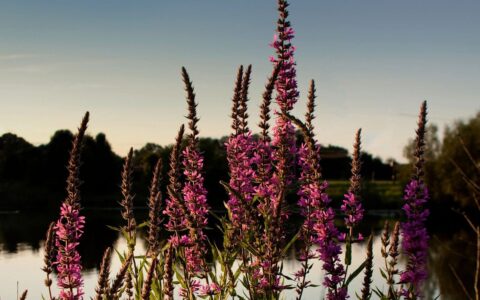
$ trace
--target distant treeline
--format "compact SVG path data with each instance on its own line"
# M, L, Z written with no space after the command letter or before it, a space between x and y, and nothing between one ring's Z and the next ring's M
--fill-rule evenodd
M23 209L56 208L65 196L66 165L73 135L69 130L58 130L52 137L48 144L34 146L22 138L10 133L0 136L0 209ZM83 163L81 168L83 207L99 207L114 206L121 199L119 191L122 158L113 152L104 133L100 133L94 137L86 136L83 150ZM210 205L215 209L221 209L227 196L219 181L228 181L228 173L226 155L224 144L226 137L219 139L201 138L199 145L205 156L206 187L208 191ZM168 159L172 146L165 146L149 143L140 149L134 151L134 174L136 198L136 205L144 207L152 170L158 158L162 157L165 182L168 169ZM341 147L328 145L321 148L322 166L322 175L329 180L341 181L349 179L351 158L349 157L348 150ZM391 180L395 175L395 162L386 163L368 153L362 153L363 178L367 180Z

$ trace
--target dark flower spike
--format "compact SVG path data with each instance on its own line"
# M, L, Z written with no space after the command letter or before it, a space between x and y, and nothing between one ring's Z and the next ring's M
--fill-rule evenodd
M133 256L133 252L129 252L122 264L120 269L117 274L108 292L108 296L107 299L115 299L115 298L124 284L125 278L132 261Z
M170 244L167 249L166 252L165 257L163 281L163 287L162 291L164 296L164 300L173 300L173 293L174 289L173 280L173 272L174 274L173 266L174 254L172 245Z
M373 235L371 235L368 240L367 247L367 256L365 266L363 285L363 287L361 291L362 293L361 300L366 300L370 299L372 293L371 292L371 288L373 269L373 250L372 252L373 244Z
M361 159L361 128L356 131L355 140L353 148L352 162L351 167L351 171L350 186L348 191L353 194L357 197L359 197L361 185L361 164L362 166Z
M133 292L133 285L132 272L127 272L125 276L125 292L127 295L127 300L133 300L134 293Z
M136 227L136 224L133 212L133 202L134 196L132 190L133 160L133 149L131 148L124 162L122 174L121 191L122 195L122 199L120 203L122 210L121 214L123 218L127 223L127 224L124 228L127 233L128 233L130 238L132 238Z
M150 188L150 193L148 207L149 205L149 224L148 237L149 251L150 255L156 256L156 252L158 251L160 240L160 228L162 220L161 213L161 203L162 197L160 189L161 180L162 162L161 156L157 162L154 170Z
M181 154L182 142L185 128L182 123L178 132L175 142L174 146L170 155L170 169L168 173L169 179L169 191L173 192L173 194L168 193L171 198L175 198L181 190L181 185L180 181L181 175Z
M111 249L109 246L105 251L102 260L99 273L97 287L95 290L96 291L96 295L95 300L103 300L103 296L105 295L106 296L108 292L109 286L110 265L111 255Z
M79 187L81 184L79 177L79 171L81 163L81 154L82 142L86 131L89 118L89 112L86 112L83 118L77 134L74 139L72 143L72 148L70 152L70 158L68 163L67 194L67 198L65 202L70 205L77 209L81 208L80 207L80 198Z
M422 102L422 103L418 119L418 127L416 131L415 152L414 150L415 163L414 170L413 179L418 180L422 179L424 173L423 168L424 162L425 142L425 138L427 118L427 101Z
M390 229L388 221L385 221L381 237L381 241L382 245L381 250L382 257L383 257L386 259L388 256L388 252L389 238L390 236L389 231Z
M27 296L28 290L25 290L22 294L20 298L18 299L22 300L26 300Z
M260 121L259 126L262 131L262 137L264 141L268 141L269 139L268 133L269 127L268 123L270 119L270 108L272 97L273 92L278 75L281 68L281 63L275 64L275 66L270 77L269 77L266 85L265 86L265 90L262 96L263 100L260 109L261 113L260 114Z
M151 290L152 282L154 279L156 266L157 266L158 261L155 257L152 261L147 273L147 275L145 279L142 291L141 298L142 300L146 300L150 299L150 294Z
M45 284L49 290L50 298L52 298L51 294L51 290L50 288L52 284L52 280L50 279L50 275L53 271L54 267L56 250L55 247L55 232L54 228L56 223L52 222L49 227L47 231L45 243L44 248L44 266L42 269L46 274Z
M235 83L234 94L232 100L232 112L231 116L232 118L232 128L234 132L234 134L238 134L239 132L240 125L239 116L239 111L242 91L243 73L243 65L241 65L238 70L236 79Z
M314 127L313 124L313 119L315 118L314 113L315 105L316 107L315 100L316 97L315 92L316 92L314 80L311 80L308 95L307 108L307 112L305 115L305 122L307 127L310 132L313 132Z
M248 106L248 93L250 82L251 73L252 69L252 65L249 65L247 68L243 77L243 79L241 95L239 106L238 114L240 125L240 132L243 133L247 133L248 131L248 112L247 114Z
M389 288L388 295L389 299L393 299L397 294L394 288L395 282L394 278L399 272L396 267L398 262L399 250L400 223L396 222L393 230L390 237L390 242L389 246L388 255L390 259L388 263L387 276L387 283Z
M195 95L192 83L190 80L189 76L185 67L182 67L182 76L185 86L185 90L187 93L187 101L188 109L189 113L187 117L189 120L189 129L192 131L189 137L192 143L196 145L198 141L197 140L199 132L197 127L198 119L196 110L197 104L195 101Z

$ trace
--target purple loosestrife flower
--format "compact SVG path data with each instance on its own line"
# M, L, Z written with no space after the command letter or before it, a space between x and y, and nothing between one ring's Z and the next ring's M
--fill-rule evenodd
M404 293L407 298L414 298L419 296L420 286L427 277L427 268L426 268L428 244L428 234L424 224L430 212L424 207L428 200L428 189L422 181L418 180L412 180L406 186L404 199L406 203L403 207L407 218L406 222L402 223L402 248L408 259L406 270L401 273L401 282L411 284L411 290L404 290Z
M323 285L327 288L327 294L326 299L333 300L345 299L348 297L346 287L340 286L345 276L345 270L339 258L342 251L338 242L340 234L334 223L335 215L334 211L330 206L331 200L326 192L328 186L327 181L321 181L319 148L314 139L313 133L311 131L312 125L308 123L306 125L296 118L288 114L284 114L300 128L305 138L305 142L299 150L299 164L302 168L301 179L301 186L298 193L300 197L299 204L301 213L305 215L308 224L311 228L302 227L302 230L307 230L310 236L306 241L313 241L318 247L317 252L320 259L323 263L322 267L325 272ZM305 250L304 255L309 256L309 253Z
M341 210L346 216L344 220L346 225L349 229L348 238L351 239L353 238L353 228L357 226L363 218L364 210L361 204L360 198L359 193L360 195L361 175L360 176L361 168L361 162L360 158L361 148L361 129L359 129L356 134L355 139L353 154L351 171L350 186L348 192L344 196L343 204L341 206ZM359 235L359 240L361 239L361 235Z
M316 222L313 228L316 234L316 243L319 247L317 251L321 260L323 261L323 270L325 270L325 276L323 284L327 289L327 299L332 300L347 299L347 292L346 288L340 286L345 275L345 270L339 258L342 251L340 245L338 244L339 234L338 230L334 224L335 213L331 207L327 207L331 200L325 195L321 197L324 206L323 210L316 210Z
M293 176L292 167L295 163L294 158L296 151L294 128L290 120L282 115L290 112L297 101L299 94L297 88L296 73L294 55L295 47L290 43L294 36L294 31L290 26L290 22L287 21L288 13L287 8L289 4L284 0L278 0L278 10L280 15L277 24L277 32L271 45L275 49L276 57L272 57L271 60L275 66L280 65L278 76L275 86L277 93L276 101L280 111L276 111L277 119L273 131L274 136L273 143L275 147L276 171L276 175L283 186L288 186L293 180Z
M218 284L214 283L210 283L212 284L206 284L201 286L200 289L199 295L202 297L213 296L218 294L221 292L221 288Z
M57 283L60 289L59 296L60 300L83 300L83 281L81 273L82 268L80 255L77 249L81 235L82 237L85 222L85 218L79 214L80 206L80 194L79 190L80 182L79 176L80 158L83 137L84 137L89 117L88 111L84 117L78 132L73 141L68 164L67 193L67 197L61 207L60 216L54 227L56 239L55 244L57 251L55 264L58 273L57 278Z
M428 200L428 190L422 179L423 175L424 154L425 142L425 132L427 109L426 102L423 102L419 116L415 151L414 155L415 159L414 172L411 181L406 185L404 198L405 202L403 209L406 215L406 221L401 224L402 242L402 249L407 258L407 263L406 270L401 273L400 282L406 284L406 287L402 290L402 294L408 299L415 299L421 297L420 289L422 284L427 277L427 264L428 234L425 225L429 212L425 207Z
M363 218L364 209L362 207L361 203L356 195L351 192L349 192L343 196L345 197L341 206L342 211L346 216L344 220L345 224L348 228L352 228L358 225Z
M81 263L81 258L77 248L79 244L79 240L83 233L85 218L79 215L79 210L64 202L61 207L60 218L55 225L55 229L57 238L55 244L58 250L56 263L58 275L58 285L61 289L60 294L60 299L71 300L83 299L83 293L82 289L83 283L81 272L82 268Z
M241 133L235 136L231 136L226 143L227 156L230 172L230 179L229 183L230 187L236 191L241 198L234 194L230 193L229 199L227 204L231 212L232 223L235 227L244 231L250 229L255 217L250 215L250 210L248 206L252 200L255 192L252 179L255 177L255 172L252 167L255 147L253 139L250 132L246 133Z
M229 191L229 199L227 203L231 216L232 223L238 234L253 228L256 218L250 206L255 192L253 182L255 175L253 168L255 144L250 131L247 126L247 112L248 90L251 70L251 66L248 67L244 77L242 73L243 67L241 66L238 72L234 92L232 112L232 128L234 132L229 138L225 144L229 169L230 178L229 185L235 192Z
M186 181L183 192L185 202L194 222L193 226L196 228L204 228L207 224L208 207L206 194L207 192L204 186L204 179L202 173L204 163L203 162L204 159L194 145L190 144L183 152L183 159L184 173Z
M199 132L197 126L199 120L197 116L194 90L188 74L185 68L182 68L182 75L186 88L187 96L189 127L191 132L188 138L188 146L184 149L182 162L184 169L185 183L182 190L183 198L186 208L185 217L188 217L189 236L192 241L193 245L185 248L185 255L187 271L193 274L200 272L208 272L205 258L206 246L205 247L206 236L204 230L208 222L209 207L207 201L207 191L204 186L203 167L204 169L204 159L198 148L198 136Z
M184 127L182 124L177 135L175 143L170 156L170 169L168 173L169 178L168 193L168 197L166 201L166 206L163 212L164 215L168 216L168 220L165 226L169 231L180 231L186 229L187 225L187 219L185 216L187 213L186 209L183 209L179 197L181 190L181 185L180 181L181 175L181 145L184 133Z

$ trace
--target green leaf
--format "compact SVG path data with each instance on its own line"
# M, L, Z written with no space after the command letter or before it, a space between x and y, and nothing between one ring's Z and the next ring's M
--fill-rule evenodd
M350 274L345 283L345 286L348 286L351 281L360 274L365 267L366 265L366 261L364 261L355 271Z
M383 270L383 269L380 268L380 272L382 277L386 280L387 280L387 276Z
M112 230L119 232L122 230L118 227L107 225L106 226L106 227Z
M290 248L293 244L299 237L300 232L297 232L283 249L282 252L282 256L286 255Z

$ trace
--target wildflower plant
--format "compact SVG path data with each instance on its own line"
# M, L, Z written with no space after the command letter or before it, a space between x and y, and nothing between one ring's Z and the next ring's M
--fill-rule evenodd
M127 240L127 249L106 249L101 264L94 300L125 299L216 299L282 299L289 290L293 290L296 299L305 299L305 289L314 289L321 285L325 292L325 299L342 300L354 295L363 300L370 299L373 292L382 299L416 299L421 297L421 285L426 275L426 253L428 237L425 227L428 193L422 178L426 104L422 105L417 133L417 143L415 172L405 191L405 221L396 224L391 233L387 223L381 239L385 267L380 269L389 289L385 292L372 285L373 261L373 236L369 238L364 262L352 271L352 245L364 239L358 227L365 213L361 197L361 130L357 131L354 143L350 185L339 208L344 217L340 222L328 192L328 182L322 177L320 147L314 132L316 90L314 80L310 84L304 121L291 114L300 96L297 85L293 40L294 32L288 19L287 0L279 0L277 29L272 44L275 54L271 59L272 71L268 79L260 108L259 135L248 121L249 88L253 66L239 67L235 81L232 100L232 131L225 144L230 179L222 183L228 195L225 204L226 213L222 215L210 211L207 191L205 187L204 158L199 148L199 121L196 97L191 79L184 67L181 72L185 87L188 112L186 133L184 124L180 126L168 163L168 181L162 179L162 160L158 161L154 169L146 205L149 209L148 220L138 224L134 213L132 185L135 153L131 149L124 162L121 186L122 198L119 202L124 225L116 229ZM61 207L59 220L50 227L45 245L45 269L49 299L80 300L84 298L81 260L78 247L86 222L80 211L79 174L81 145L88 119L87 113L74 140L68 167L67 197ZM301 245L296 255L301 267L292 274L285 274L283 262L296 243ZM208 237L210 215L216 218L218 228L223 234L223 244L211 242ZM139 253L136 246L138 231L147 226L147 253ZM349 290L349 283L363 272L363 285L360 291ZM311 275L314 264L319 264L324 272L323 280L316 282ZM113 252L120 258L121 267L114 275L110 267ZM54 269L60 291L58 297L53 295L51 288ZM291 216L299 216L301 223L298 228L287 228ZM401 272L398 267L399 256L403 254L407 260L407 268ZM297 141L295 129L302 133L302 142ZM287 203L287 197L296 198L292 205ZM166 193L162 194L162 184L166 184Z

